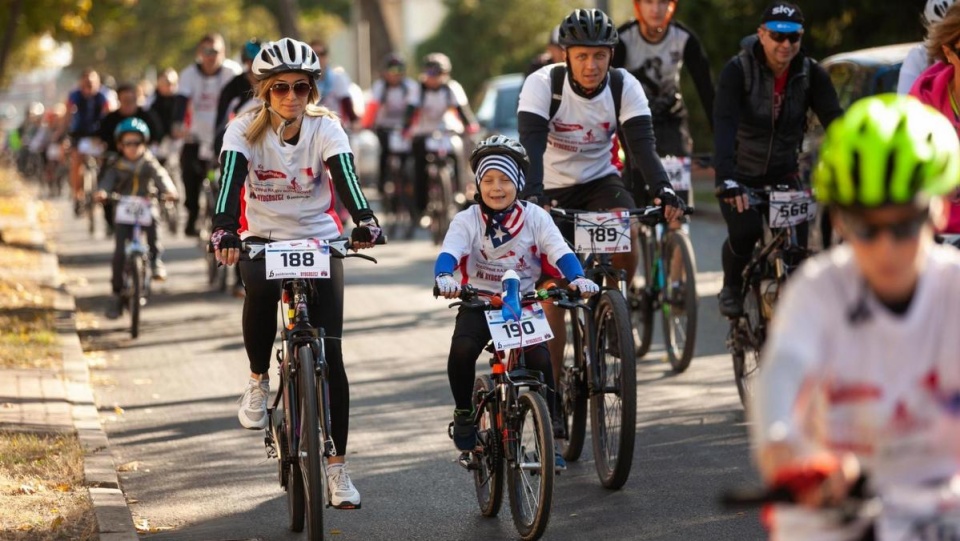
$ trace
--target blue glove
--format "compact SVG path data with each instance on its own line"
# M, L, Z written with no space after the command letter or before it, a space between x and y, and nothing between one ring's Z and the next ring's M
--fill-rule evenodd
M601 290L600 289L597 283L582 276L579 276L569 283L569 288L572 289L579 290L581 296L585 298L597 293Z
M449 299L456 298L460 292L460 285L451 274L443 274L436 276L435 281L438 290L441 296Z

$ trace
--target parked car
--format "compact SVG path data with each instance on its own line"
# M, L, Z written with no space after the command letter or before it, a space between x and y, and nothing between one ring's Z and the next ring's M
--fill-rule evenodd
M480 137L484 138L489 135L501 134L518 140L517 110L521 88L524 80L523 74L513 73L494 77L485 83L480 94L480 104L476 114L481 127Z

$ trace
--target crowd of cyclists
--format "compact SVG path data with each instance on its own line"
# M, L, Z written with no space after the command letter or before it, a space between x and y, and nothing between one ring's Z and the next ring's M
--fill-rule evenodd
M960 473L956 434L960 373L955 364L956 335L928 322L949 322L956 303L941 302L957 289L960 254L934 240L960 229L960 214L949 200L960 182L960 7L949 0L928 0L922 17L929 33L901 70L900 94L865 98L843 112L827 71L803 52L807 21L796 3L773 1L713 82L706 53L693 31L674 18L678 0L633 0L635 18L619 26L600 9L575 9L553 29L546 52L532 61L517 106L519 140L494 134L453 158L468 165L475 179L454 178L457 192L472 195L450 224L436 260L433 285L442 297L456 298L467 284L495 291L506 271L518 272L522 289L568 287L589 296L606 286L584 278L582 263L567 245L574 232L552 222L550 208L617 212L656 204L671 229L680 230L693 197L691 186L668 176L665 159L690 160L694 148L680 84L681 70L689 71L713 132L715 190L728 235L722 246L723 285L718 297L720 314L735 319L744 315L744 270L764 236L769 217L750 203L756 191L787 191L815 198L840 245L808 259L791 274L766 338L757 390L747 405L754 456L765 484L790 490L794 504L778 506L768 522L776 539L862 539L867 524L837 524L823 511L849 497L849 489L863 479L880 496L894 485L942 486ZM423 58L416 79L401 54L388 54L366 100L342 68L329 65L326 43L251 39L242 46L239 63L228 59L223 37L210 33L196 45L196 62L180 71L163 70L150 97L136 84L104 85L96 71L86 69L62 106L33 105L8 145L19 145L18 167L53 187L65 178L79 214L85 205L84 165L87 155L101 160L97 199L109 204L106 192L151 192L184 203L183 235L194 238L204 229L220 263L238 268L237 294L244 297L243 336L251 372L237 416L246 429L266 428L270 360L277 327L278 282L266 280L264 262L244 258L241 242L339 238L350 219L354 249L372 249L384 231L359 179L349 133L370 128L380 141L379 178L369 183L382 196L388 191L387 158L400 152L414 211L423 214L429 205L427 140L439 130L468 138L481 130L447 55L437 51ZM344 293L342 264L331 260L331 280L317 280L310 312L328 335L333 439L339 455L329 458L330 502L336 508L359 508L361 498L344 465L349 419L349 389L340 349ZM466 455L478 445L470 392L476 361L491 336L482 314L459 312L446 366L455 405L451 432L456 448ZM563 367L564 332L549 342L526 348L527 365L552 383ZM800 170L799 154L810 112L826 129L809 185ZM612 264L633 278L640 262L639 225L632 223L630 248L614 255ZM149 231L153 278L166 278L155 227ZM106 209L108 231L117 235L113 287L127 227L114 227ZM201 204L204 182L217 181L208 225ZM564 311L544 302L546 317L553 329L564 327ZM796 483L811 467L821 473L816 482ZM807 247L808 225L797 226L798 245ZM546 396L554 418L559 408L553 392ZM554 438L566 438L565 428L554 422ZM116 318L118 299L107 314ZM565 468L558 450L556 468Z

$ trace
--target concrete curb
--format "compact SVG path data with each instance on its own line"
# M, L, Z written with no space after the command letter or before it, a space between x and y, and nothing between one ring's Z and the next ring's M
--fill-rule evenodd
M92 390L88 368L77 331L75 299L67 293L64 287L60 287L55 302L57 325L63 359L65 388L67 399L72 406L73 422L81 445L85 451L84 462L84 477L96 515L101 541L135 541L139 539L130 510L120 485L107 437L100 422Z

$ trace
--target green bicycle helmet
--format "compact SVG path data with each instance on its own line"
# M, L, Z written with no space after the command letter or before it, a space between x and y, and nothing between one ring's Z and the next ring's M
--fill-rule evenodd
M845 207L871 208L891 204L923 203L927 198L946 194L960 185L960 143L957 132L948 120L936 110L911 97L892 94L883 94L859 100L844 114L829 126L820 148L819 159L813 174L813 187L818 201Z

